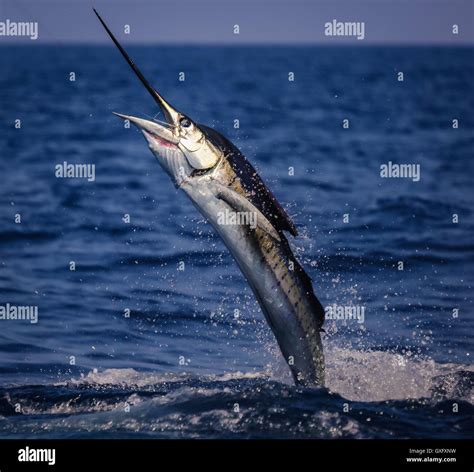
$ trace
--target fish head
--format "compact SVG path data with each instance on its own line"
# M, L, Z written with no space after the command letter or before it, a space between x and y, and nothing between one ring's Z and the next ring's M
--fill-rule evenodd
M214 168L222 157L222 152L206 135L196 123L187 116L173 109L167 104L166 113L163 112L167 120L166 122L141 118L133 116L115 113L119 117L135 125L143 134L151 151L155 156L162 167L170 176L177 187L185 180L193 175L195 171L204 171Z
M187 116L176 109L167 102L159 92L154 89L141 72L115 37L98 13L94 10L101 23L125 59L156 103L163 114L166 121L150 120L116 113L119 117L128 120L139 128L144 135L152 152L177 185L196 171L204 171L215 167L222 157L222 151L211 141L197 124Z

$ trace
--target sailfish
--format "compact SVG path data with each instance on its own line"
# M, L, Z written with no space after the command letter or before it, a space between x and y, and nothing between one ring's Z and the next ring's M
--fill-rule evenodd
M314 293L311 280L293 253L287 237L287 233L294 237L298 234L294 223L258 174L252 165L233 143L216 130L198 123L172 105L148 82L97 12L93 10L115 45L158 106L166 121L150 120L128 115L115 113L121 118L135 125L143 134L150 150L176 187L183 191L220 236L249 284L273 333L281 352L287 363L296 384L303 386L324 386L324 359L321 333L324 320L324 309ZM253 217L230 220L221 216L230 212Z

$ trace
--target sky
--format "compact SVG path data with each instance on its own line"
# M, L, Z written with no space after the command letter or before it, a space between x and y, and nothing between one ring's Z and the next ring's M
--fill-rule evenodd
M38 23L38 42L58 44L67 43L111 43L91 10L95 6L118 37L130 43L152 43L271 44L315 43L328 44L354 43L358 45L371 44L421 44L474 45L474 0L94 0L0 0L0 24L8 19L12 22L31 21ZM359 40L353 36L325 36L325 24L334 20L344 22L364 22L364 39ZM27 37L0 36L0 45L18 42L33 42ZM459 31L457 35L453 34L453 25L458 25ZM239 34L234 34L234 26L239 25ZM125 35L125 25L129 25L130 31Z

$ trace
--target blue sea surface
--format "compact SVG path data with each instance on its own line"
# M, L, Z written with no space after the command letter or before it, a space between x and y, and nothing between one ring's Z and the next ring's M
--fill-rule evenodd
M0 438L103 438L146 437L169 438L472 438L474 430L473 302L474 218L472 207L474 180L474 49L465 48L133 46L128 50L150 81L177 109L225 134L244 152L296 223L300 236L289 240L313 281L315 292L323 305L364 306L364 320L327 320L323 337L327 364L326 388L304 389L293 386L285 363L249 287L224 245L182 192L175 189L135 128L128 129L111 111L159 119L157 107L113 47L85 46L10 46L0 48L1 89L0 126L0 304L38 306L39 321L0 320ZM55 166L64 162L95 165L95 180L55 178ZM420 165L421 179L381 178L379 166L389 163Z

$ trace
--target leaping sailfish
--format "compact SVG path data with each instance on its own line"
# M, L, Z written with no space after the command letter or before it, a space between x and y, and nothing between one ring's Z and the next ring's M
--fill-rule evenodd
M101 23L123 56L157 104L167 122L161 122L120 114L116 115L133 123L143 134L151 151L177 187L185 192L197 208L210 223L225 243L252 289L297 384L305 386L324 385L324 358L320 332L324 321L324 309L314 293L311 280L293 254L285 232L297 237L297 230L293 222L243 154L223 135L211 128L197 123L168 103L148 82L109 29L98 13L94 10ZM220 216L229 212L254 216L239 224L225 224Z

